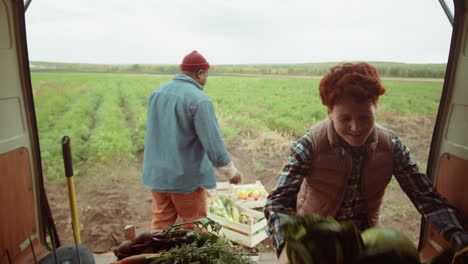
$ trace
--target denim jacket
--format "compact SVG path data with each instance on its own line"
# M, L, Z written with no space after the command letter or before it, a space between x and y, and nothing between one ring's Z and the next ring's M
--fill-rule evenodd
M216 178L214 172L214 167L222 167L232 161L222 138L212 103L208 96L202 91L203 87L189 76L182 74L176 74L172 81L162 85L150 95L148 106L142 181L149 189L160 192L183 193L190 193L200 187L206 189L212 189L216 187Z

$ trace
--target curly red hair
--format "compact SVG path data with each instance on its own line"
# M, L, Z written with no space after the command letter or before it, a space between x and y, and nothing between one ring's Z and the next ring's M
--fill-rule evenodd
M379 96L385 93L386 89L382 86L381 81L376 68L368 63L363 62L361 63L345 63L331 68L327 74L321 79L319 87L319 91L322 102L325 105L331 110L339 99L345 96L350 96L355 99L356 103L363 103L370 100L376 106Z

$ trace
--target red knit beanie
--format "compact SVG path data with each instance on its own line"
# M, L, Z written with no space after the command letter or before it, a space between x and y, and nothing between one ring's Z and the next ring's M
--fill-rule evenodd
M196 72L201 70L205 70L209 69L210 65L209 64L203 56L196 51L194 49L194 51L184 57L182 64L180 65L180 69L183 71L187 71Z

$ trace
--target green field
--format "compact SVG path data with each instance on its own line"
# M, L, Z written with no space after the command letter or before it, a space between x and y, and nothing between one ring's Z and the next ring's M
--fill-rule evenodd
M32 72L32 77L39 131L42 159L45 175L50 179L58 179L63 177L63 168L61 148L61 137L66 135L71 136L75 175L80 176L88 167L113 166L136 163L142 150L145 131L147 97L160 85L172 79L172 75L81 73ZM312 125L324 118L326 110L318 98L318 80L310 79L210 76L205 91L212 98L225 138L229 141L240 139L253 139L264 133L272 132L289 139L300 136ZM379 111L384 114L376 116L379 123L387 124L389 116L403 117L407 123L422 117L432 119L436 116L442 83L432 82L419 82L385 81L384 85L388 92L380 98ZM411 146L413 142L406 142Z

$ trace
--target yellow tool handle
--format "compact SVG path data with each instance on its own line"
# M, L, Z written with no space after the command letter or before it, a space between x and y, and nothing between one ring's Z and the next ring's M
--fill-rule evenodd
M73 230L76 238L76 244L81 244L80 227L78 215L76 197L74 183L74 178L72 175L71 177L67 177L68 193L69 197L69 201L72 219Z
M72 220L72 226L74 234L76 244L81 244L80 227L78 217L77 204L75 190L74 179L73 174L72 157L70 143L71 139L67 136L62 137L62 148L64 164L65 169L65 173L67 180L69 200Z

